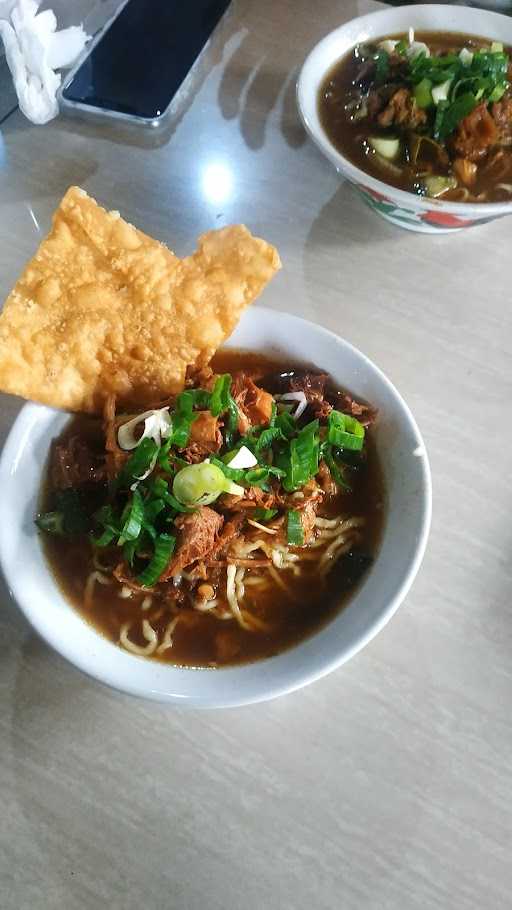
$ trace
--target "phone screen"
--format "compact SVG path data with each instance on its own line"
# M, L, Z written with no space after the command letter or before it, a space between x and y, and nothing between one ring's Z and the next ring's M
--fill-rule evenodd
M231 0L129 0L112 24L86 58L62 93L64 99L91 106L149 119L157 118L165 111Z

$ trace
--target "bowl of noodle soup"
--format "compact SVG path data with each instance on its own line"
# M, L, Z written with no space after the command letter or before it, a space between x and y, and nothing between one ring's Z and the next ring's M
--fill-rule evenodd
M46 642L85 673L118 690L183 707L226 707L258 702L298 689L340 666L364 646L385 625L404 598L420 565L429 532L431 508L430 470L424 444L411 413L393 385L368 358L345 341L321 327L289 315L255 307L246 312L226 346L223 357L263 356L281 366L303 364L328 374L335 387L346 390L358 401L366 402L377 416L371 428L372 443L378 460L382 510L378 532L367 545L372 547L372 561L346 597L335 576L328 593L335 606L326 611L322 620L285 633L279 641L243 650L263 613L245 608L243 576L255 590L262 580L258 565L253 564L254 551L263 547L261 566L277 568L269 543L279 535L278 517L266 516L255 522L240 559L226 559L228 605L241 610L239 659L207 661L211 641L205 637L201 645L205 650L189 657L168 651L173 632L167 617L156 640L158 616L150 627L152 633L130 648L137 637L125 629L123 645L118 629L109 641L108 629L75 608L33 519L41 508L41 491L52 441L66 433L70 415L31 402L23 407L9 435L0 462L6 517L0 533L0 559L10 590L30 623ZM317 517L315 528L319 568L326 559L352 550L355 541L364 538L350 514ZM298 589L311 579L311 565L302 572L299 558L294 570L281 578L299 577ZM280 584L277 580L265 610L280 606ZM149 609L148 597L141 594L139 609ZM159 648L167 649L164 659L151 659ZM327 593L318 599L318 609L324 609ZM102 579L104 567L101 561L96 571ZM217 624L235 629L236 622ZM219 619L226 610L217 604ZM188 640L202 640L193 632ZM255 568L247 574L247 563Z
M510 136L512 105L510 51L512 44L512 20L505 15L461 5L422 4L393 6L352 19L328 34L311 50L302 67L297 84L297 104L305 129L323 154L352 185L368 207L389 222L404 229L431 234L450 233L512 214ZM485 52L499 52L503 65L502 84L488 89L496 92L487 99L479 87L473 97L468 90L474 72L440 73L439 80L448 94L435 96L421 100L421 93L411 91L421 84L430 93L430 78L422 78L409 61L417 60L427 70L429 61L450 63L463 53L470 65L474 55L485 66ZM394 115L392 108L371 112L376 94L396 91L411 109ZM380 80L364 76L362 67L379 56L390 69ZM473 124L480 114L490 123L489 145L475 143L475 135L481 137L481 127ZM441 104L454 118L445 131L433 125ZM450 102L458 100L464 94L468 109L456 116ZM472 128L466 149L456 140L460 128ZM506 109L506 136L493 120ZM454 145L450 161L445 152ZM362 59L368 50L374 58Z

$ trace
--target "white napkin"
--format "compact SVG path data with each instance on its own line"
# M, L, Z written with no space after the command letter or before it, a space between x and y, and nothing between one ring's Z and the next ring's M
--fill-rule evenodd
M55 70L71 64L81 52L89 37L81 26L74 26L58 31L55 14L50 9L37 13L41 0L0 0L0 36L3 41L7 63L12 75L20 107L25 116L35 124L44 124L59 114L56 94L61 82L61 77Z

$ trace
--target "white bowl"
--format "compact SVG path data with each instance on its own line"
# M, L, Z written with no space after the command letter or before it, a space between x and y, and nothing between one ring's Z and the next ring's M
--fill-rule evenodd
M131 655L102 637L72 608L60 592L47 565L34 523L42 475L51 441L63 428L70 416L34 403L25 404L12 428L0 459L0 485L3 501L3 516L0 525L0 561L10 590L34 629L54 648L84 672L117 689L183 707L225 707L260 701L290 692L330 672L353 656L386 624L408 591L420 565L426 544L431 516L431 485L429 465L420 433L406 404L384 374L358 350L325 329L287 314L254 307L245 313L228 346L275 354L290 362L306 360L330 373L336 383L380 409L375 434L383 470L388 504L381 546L374 564L346 607L324 628L310 638L280 655L244 666L216 670L179 668Z
M328 137L320 121L318 109L318 94L325 77L335 63L348 53L356 44L396 33L406 33L411 25L416 30L459 32L501 41L512 46L512 18L495 13L463 6L433 5L390 8L354 19L329 34L316 45L307 58L300 72L297 87L298 106L305 128L322 152L357 189L366 203L376 212L400 227L416 231L432 233L444 233L486 222L512 213L512 202L486 203L478 204L445 202L415 195L392 186L364 172L337 150Z

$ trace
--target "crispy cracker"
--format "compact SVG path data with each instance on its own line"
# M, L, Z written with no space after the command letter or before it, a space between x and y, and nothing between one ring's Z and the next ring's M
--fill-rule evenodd
M253 236L242 224L206 233L199 238L197 252L181 260L166 247L126 222L115 212L107 212L78 187L70 187L53 217L53 226L9 296L0 317L0 389L59 408L75 411L98 412L108 394L115 393L121 404L142 404L174 394L183 387L187 364L205 365L234 329L243 311L260 293L281 265L276 248Z

